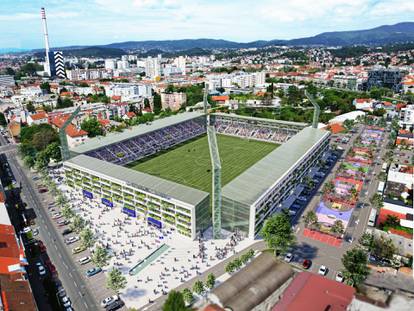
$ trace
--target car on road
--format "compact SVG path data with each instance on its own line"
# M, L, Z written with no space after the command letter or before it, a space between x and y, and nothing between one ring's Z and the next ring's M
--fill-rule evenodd
M286 262L290 262L292 261L294 256L293 255L292 253L286 253L286 254L284 258L284 259Z
M67 235L73 232L70 228L67 228L63 230L62 233L63 236Z
M327 266L321 265L318 271L318 275L319 273L320 275L325 276L327 274L328 270L328 268L326 267Z
M33 175L32 180L37 180L41 177L37 176L34 176Z
M86 248L82 246L77 246L79 247L76 247L72 249L72 254L77 254L82 252L86 250Z
M35 228L32 230L33 236L37 236L39 233L39 229L37 228Z
M74 236L72 237L71 237L65 240L65 243L68 245L76 242L80 239L79 238L78 236Z
M108 297L102 300L101 305L101 307L105 307L104 308L108 306L112 303L118 300L119 300L119 296L118 295L114 295L109 297Z
M113 311L119 309L125 305L125 303L121 300L117 300L113 302L106 306L105 309L107 311Z
M40 193L44 193L48 192L48 189L44 188L41 188L37 191Z
M62 306L66 308L71 306L71 302L69 298L66 295L62 297L61 300Z
M342 283L344 281L344 277L342 273L343 272L338 271L335 276L335 280Z
M40 276L45 276L46 274L46 270L42 264L41 262L37 262L36 264L38 272Z
M86 271L86 275L89 277L93 276L101 272L102 270L102 269L98 267L94 267L94 268L89 269Z
M81 258L77 261L82 265L89 263L91 261L91 257L87 256Z
M305 269L309 269L311 267L312 263L312 261L308 259L305 259L302 263L303 268Z

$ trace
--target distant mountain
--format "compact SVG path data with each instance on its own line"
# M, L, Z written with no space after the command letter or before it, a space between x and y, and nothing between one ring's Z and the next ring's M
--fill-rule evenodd
M319 34L315 36L288 40L261 40L244 43L218 39L191 39L151 41L129 41L96 46L72 46L56 48L56 50L64 50L66 55L70 55L82 57L118 57L128 51L132 50L139 53L143 56L161 54L174 56L179 50L180 54L187 53L187 55L204 55L215 49L261 48L269 46L344 46L344 47L356 45L387 45L414 42L414 22L404 22L393 25L385 25L370 29L364 30L349 31L327 32ZM33 52L38 52L42 50L33 50Z
M31 50L29 49L13 48L0 48L0 54L15 53L23 52Z

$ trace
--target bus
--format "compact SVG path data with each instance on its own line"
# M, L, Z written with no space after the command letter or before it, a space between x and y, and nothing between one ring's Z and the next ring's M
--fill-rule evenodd
M380 181L378 185L377 191L378 195L379 193L382 197L383 193L385 186L385 182L381 181Z
M386 163L383 163L381 171L384 172L386 172L388 167L388 163L384 162Z
M373 227L375 226L377 214L377 210L374 208L372 208L370 212L369 218L368 221L368 226Z

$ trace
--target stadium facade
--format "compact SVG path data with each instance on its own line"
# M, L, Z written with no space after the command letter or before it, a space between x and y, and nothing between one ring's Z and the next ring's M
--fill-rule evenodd
M151 224L160 228L165 226L174 228L180 233L192 239L212 225L212 220L209 193L155 176L130 169L123 166L153 155L206 133L206 115L196 112L179 114L154 121L150 124L138 126L130 130L92 139L81 145L71 149L72 158L64 162L65 178L67 185L79 191L86 197L95 199L112 208L121 208L123 212L133 217L138 217ZM238 229L251 238L256 237L265 219L279 210L282 202L306 173L322 156L328 147L329 132L323 130L311 128L307 124L254 118L225 114L212 114L211 118L216 129L216 133L282 144L222 188L222 228L231 231Z

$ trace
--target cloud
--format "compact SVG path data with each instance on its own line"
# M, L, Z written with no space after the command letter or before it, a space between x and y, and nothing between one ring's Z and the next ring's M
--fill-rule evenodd
M40 10L38 14L32 13L19 13L8 15L0 15L0 22L8 22L23 21L36 20L36 19L40 20L41 17L40 12ZM73 18L79 16L79 13L73 12L46 12L48 20L49 19L58 19Z
M396 16L402 14L407 14L414 13L414 4L412 0L394 0L390 1L375 3L370 11L370 15L378 17L389 16Z

